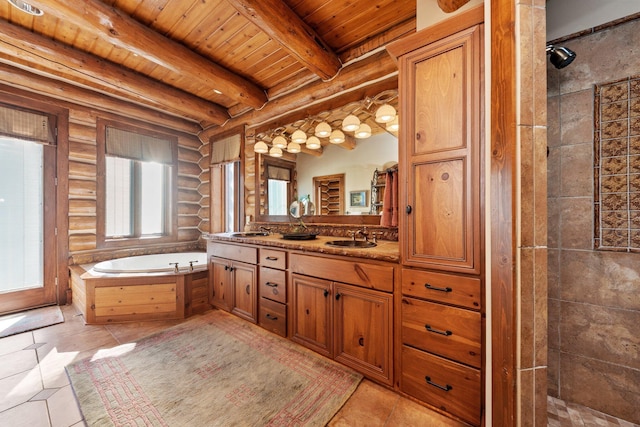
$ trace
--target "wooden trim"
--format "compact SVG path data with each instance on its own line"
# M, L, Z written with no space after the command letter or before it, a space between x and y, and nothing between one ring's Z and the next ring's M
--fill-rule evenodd
M491 144L490 175L489 187L491 204L490 212L491 254L491 318L492 348L492 409L493 425L514 426L517 421L517 356L516 281L516 214L515 209L516 193L516 105L516 41L514 32L516 17L515 2L511 0L491 0L491 98L491 120L490 124Z
M387 45L386 49L395 59L410 52L418 48L453 34L484 22L484 4L480 4L472 9L454 16L429 27L427 31L419 31L398 41L391 44Z

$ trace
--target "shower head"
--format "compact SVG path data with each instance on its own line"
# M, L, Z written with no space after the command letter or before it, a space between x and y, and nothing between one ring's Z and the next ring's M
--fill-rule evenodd
M572 63L576 56L576 53L569 49L561 46L557 47L550 44L546 46L546 52L550 57L550 61L558 70L565 67Z

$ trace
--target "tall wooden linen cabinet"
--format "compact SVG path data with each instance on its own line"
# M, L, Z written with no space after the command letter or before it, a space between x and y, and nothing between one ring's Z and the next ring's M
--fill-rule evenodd
M405 212L400 215L401 294L396 303L396 337L397 385L400 391L473 425L481 425L483 408L484 322L483 292L484 280L483 245L483 128L483 13L480 7L418 32L386 48L398 59L401 120L400 141L400 208Z

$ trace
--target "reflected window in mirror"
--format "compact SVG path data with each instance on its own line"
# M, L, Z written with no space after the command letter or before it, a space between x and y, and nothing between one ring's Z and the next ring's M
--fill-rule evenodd
M295 163L282 160L264 157L264 169L266 185L265 188L266 209L268 215L287 215L289 206L295 199Z

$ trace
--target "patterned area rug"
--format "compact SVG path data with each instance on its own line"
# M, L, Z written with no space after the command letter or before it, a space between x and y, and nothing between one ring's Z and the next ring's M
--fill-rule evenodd
M60 306L51 306L12 314L0 317L0 338L29 331L45 327L64 322L64 318L59 307Z
M324 426L341 407L355 390L363 376L341 365L225 312L215 310L134 343L100 351L90 358L66 367L87 425L95 426Z

